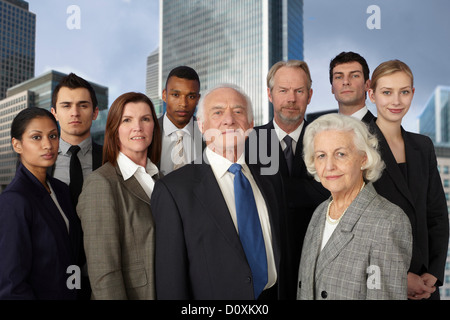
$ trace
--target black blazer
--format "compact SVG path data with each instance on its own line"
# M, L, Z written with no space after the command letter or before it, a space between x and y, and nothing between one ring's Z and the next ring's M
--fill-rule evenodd
M80 222L72 206L68 186L62 182L49 176L47 178L53 188L59 204L69 221L69 232L58 208L44 187L33 174L20 164L12 181L0 196L0 299L49 299L53 300L66 299L76 299L78 290L68 288L66 282L71 274L67 272L67 268L71 265L82 267L78 259L81 248L81 227Z
M442 285L444 281L444 272L447 255L449 235L449 224L446 200L437 166L437 162L434 147L431 139L426 136L401 130L405 145L407 172L407 178L402 174L385 138L375 122L376 117L370 124L370 130L378 137L381 156L387 166L380 179L376 181L374 185L378 193L403 209L411 221L413 236L413 254L409 271L419 275L425 272L432 274L438 279L437 285Z
M376 121L376 117L368 110L367 112L361 120L363 122L368 125L371 121L375 119Z
M256 142L251 137L247 139L246 152L246 156L249 157L248 161L251 161L252 147L248 144L257 143L258 157L257 165L261 168L269 166L271 164L265 164L263 159L266 154L271 158L272 148L272 143L276 140L277 146L273 149L278 151L279 170L277 174L281 175L283 183L285 194L287 213L286 219L288 235L288 253L290 286L289 291L289 299L296 299L297 289L297 282L300 260L304 237L309 223L313 213L318 205L330 197L330 192L326 189L308 173L302 156L303 148L303 138L305 129L308 124L306 120L299 138L294 156L293 171L290 176L286 161L281 145L275 132L273 120L265 125L259 126L254 128L257 138ZM267 144L267 151L261 149L260 142L263 134ZM272 132L275 137L273 142L270 135Z
M204 163L186 165L157 181L152 194L151 205L156 227L155 274L157 299L236 300L254 300L253 287L251 281L251 271L224 198L210 165ZM282 239L283 225L282 187L280 179L259 176L253 167L249 166L265 200L268 210L272 234L272 243L278 278L278 298L283 299L284 282L280 249L286 245Z

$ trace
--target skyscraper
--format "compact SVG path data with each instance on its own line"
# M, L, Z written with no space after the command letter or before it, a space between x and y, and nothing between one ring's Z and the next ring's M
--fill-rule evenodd
M268 122L273 116L267 96L266 75L272 64L280 60L303 59L303 0L297 0L198 0L194 1L160 0L160 47L159 51L160 83L164 84L169 71L178 65L186 65L194 68L199 75L201 83L201 91L207 90L220 83L233 83L242 87L252 100L256 125Z
M159 49L157 48L148 56L147 61L146 84L146 94L151 100L154 105L156 113L158 117L162 115L164 111L163 108L163 102L161 98L162 92L162 88L159 84Z
M428 100L423 110L419 116L419 132L430 137L434 143L450 143L450 87L444 86L438 86L434 91Z
M5 98L7 89L15 85L31 78L34 76L35 62L35 33L36 17L34 13L30 12L28 2L21 0L0 0L0 52L1 56L0 61L0 100Z

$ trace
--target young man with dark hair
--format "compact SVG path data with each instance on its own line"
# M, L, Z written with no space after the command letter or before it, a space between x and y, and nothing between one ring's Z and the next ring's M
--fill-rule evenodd
M339 108L339 113L353 116L368 124L375 116L367 109L366 103L367 91L370 85L369 73L370 73L368 65L365 59L357 53L351 52L342 52L331 60L329 68L329 76L332 87L332 92L338 102Z
M194 112L200 97L200 82L199 77L196 71L190 67L186 66L180 66L172 69L167 78L166 85L162 93L163 100L166 104L166 113L158 119L162 133L162 149L161 160L158 166L163 174L167 174L176 169L202 156L202 144L201 135L195 122Z

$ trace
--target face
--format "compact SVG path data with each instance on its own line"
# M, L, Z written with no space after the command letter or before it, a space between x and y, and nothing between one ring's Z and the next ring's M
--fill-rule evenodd
M195 80L182 79L175 76L171 76L168 81L167 86L163 91L162 97L166 105L166 115L177 128L184 128L189 122L195 111L200 96L199 91L199 83Z
M402 118L405 116L409 109L412 101L415 89L412 86L411 78L404 72L396 72L392 74L384 76L378 79L375 90L369 89L369 97L372 102L376 104L377 110L377 115L378 119L393 122L401 123Z
M124 110L118 130L119 146L120 151L136 163L138 164L147 158L147 150L151 143L153 136L154 122L151 111L150 106L144 102L129 102L124 106Z
M268 94L270 102L272 102L274 109L274 117L276 122L281 126L284 124L300 124L303 120L307 106L310 103L312 95L312 89L308 89L308 77L304 70L298 68L286 67L282 67L275 73L274 80L274 85L272 89L268 88Z
M59 142L58 130L56 124L50 119L46 117L37 117L30 121L20 140L12 138L12 144L14 149L20 156L22 164L31 172L34 174L39 171L45 170L50 167L55 163L58 154Z
M81 88L71 89L67 87L62 87L58 93L56 104L56 108L52 108L51 110L53 114L58 121L61 129L61 138L67 142L71 143L71 140L75 139L80 142L90 136L90 130L92 123L92 121L96 119L98 114L98 109L97 106L94 110L89 91L85 88Z
M365 106L366 92L369 88L370 80L365 81L361 64L357 62L350 62L348 63L338 64L333 68L332 91L340 107L350 106L348 107L357 106Z
M366 163L366 155L357 150L353 142L354 133L350 132L331 130L323 131L317 134L314 139L314 162L317 173L323 186L331 192L333 197L344 195L361 186L363 179L363 174L361 168Z
M244 97L239 93L233 89L229 88L219 88L210 93L204 100L204 111L203 119L198 123L200 130L204 136L207 144L212 150L220 154L224 153L228 150L233 150L236 148L243 148L247 134L247 130L253 128L253 122L249 123L247 111L247 103Z

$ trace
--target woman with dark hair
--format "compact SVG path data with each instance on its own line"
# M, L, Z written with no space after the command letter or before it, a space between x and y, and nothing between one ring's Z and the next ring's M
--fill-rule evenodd
M58 154L59 134L56 120L49 111L39 108L28 108L23 110L14 118L11 128L11 137L12 147L19 157L19 163L14 178L0 196L0 299L76 299L77 295L76 285L69 280L76 264L81 246L81 231L80 222L73 209L68 186L62 182L47 175L47 169L55 163Z
M92 289L92 299L155 299L154 272L154 223L150 205L150 199L154 183L161 176L155 164L159 161L161 152L161 139L159 126L153 104L147 96L141 93L129 92L118 97L111 106L107 118L103 151L103 159L104 165L92 173L84 183L77 207L77 212L81 220L84 234L84 246L86 254L89 277Z

